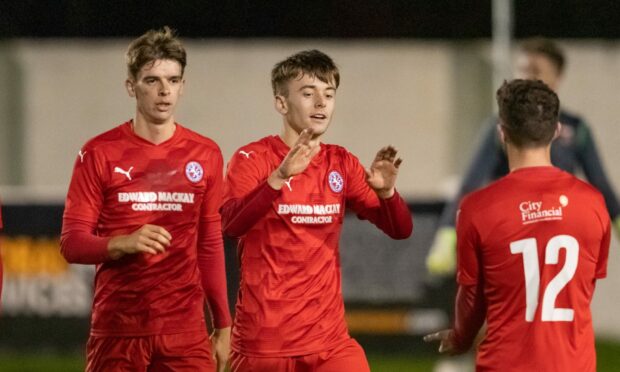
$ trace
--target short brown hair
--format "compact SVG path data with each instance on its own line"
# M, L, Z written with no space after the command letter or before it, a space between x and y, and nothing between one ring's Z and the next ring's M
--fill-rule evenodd
M143 66L153 61L165 59L177 61L181 66L181 70L183 75L187 60L186 52L180 40L177 38L175 30L170 29L168 26L164 26L161 30L150 30L141 36L131 42L126 53L126 60L129 76L135 79L138 73Z
M499 109L500 122L508 141L519 147L537 147L549 144L553 139L557 126L559 111L559 99L556 93L540 80L528 80L516 79L505 83L498 89L496 97Z
M274 95L280 94L286 96L288 93L286 89L286 83L292 79L305 75L317 78L323 82L328 83L334 83L337 89L340 82L340 77L338 68L332 59L324 53L318 50L305 50L297 53L276 64L272 70L271 75L271 82Z
M558 73L562 74L564 70L566 59L563 51L556 43L549 39L540 37L535 37L533 38L528 38L521 42L519 49L522 52L530 54L541 54L550 60L556 68Z

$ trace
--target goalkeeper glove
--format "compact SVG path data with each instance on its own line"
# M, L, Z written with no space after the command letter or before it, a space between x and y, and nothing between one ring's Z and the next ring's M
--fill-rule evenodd
M456 262L456 231L454 227L440 227L436 232L433 243L426 258L426 266L429 273L440 276L453 274L455 272Z

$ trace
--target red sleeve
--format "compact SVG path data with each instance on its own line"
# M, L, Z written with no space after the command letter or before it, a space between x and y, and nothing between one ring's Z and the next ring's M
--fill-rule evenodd
M266 181L269 175L269 169L258 156L256 152L249 150L245 153L252 153L247 157L237 152L231 159L228 166L224 188L224 203L221 210L223 230L226 235L237 238L242 236L258 222L267 212L276 198L280 195L282 191L271 188Z
M96 236L95 231L97 222L103 203L103 188L98 160L94 148L84 147L77 158L74 167L73 174L66 200L61 237L61 253L69 263L96 264L102 263L110 259L107 249L109 239Z
M109 252L107 248L110 237L99 237L94 234L95 224L67 217L64 216L61 237L61 253L67 262L81 264L99 264L110 260Z
M607 277L607 269L609 250L610 245L611 227L610 223L608 218L607 225L603 232L603 240L602 238L597 262L596 267L596 278L601 279Z
M201 214L198 229L197 254L198 266L201 276L201 280L206 299L215 328L224 328L232 325L228 304L223 239L222 241L221 218L218 212L222 199L222 191L223 177L222 173L223 163L221 155L218 150L214 164L214 172L207 180L208 184L201 208Z
M346 194L347 205L357 214L360 219L368 220L392 238L397 239L405 239L409 237L413 230L413 223L411 214L405 202L396 191L393 196L387 199L383 199L379 198L366 182L366 176L363 167L357 158L349 153L346 156L347 174L347 185Z
M104 183L101 169L103 161L99 156L95 149L89 146L85 146L80 152L74 165L73 173L65 203L64 217L78 219L83 221L96 223L103 206L104 194Z
M484 322L486 317L486 304L483 293L482 280L476 285L459 285L457 291L455 306L455 320L453 330L453 334L455 347L458 352L464 352L471 348L473 342Z
M479 275L479 259L478 255L479 243L479 236L471 218L470 212L465 203L461 203L461 207L457 212L457 220L456 224L457 236L457 282L461 285L473 285L477 284Z
M275 190L265 181L243 197L230 199L224 204L221 211L223 222L223 230L226 235L232 237L237 238L242 236L258 222L267 212L276 198L281 194L281 190Z

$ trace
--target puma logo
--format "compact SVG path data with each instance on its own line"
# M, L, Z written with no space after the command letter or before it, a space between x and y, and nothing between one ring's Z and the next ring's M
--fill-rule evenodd
M84 155L85 155L87 151L82 152L82 150L79 150L78 154L80 158L82 164L83 162Z
M289 191L292 191L291 180L292 182L293 177L291 177L286 181L284 182L287 186L289 189Z
M127 180L132 180L130 173L132 171L133 167L133 166L126 171L119 167L115 167L114 170L115 173L119 173L124 175L129 179Z
M245 156L249 159L251 153L255 152L254 151L244 152L246 151L240 150L239 153Z

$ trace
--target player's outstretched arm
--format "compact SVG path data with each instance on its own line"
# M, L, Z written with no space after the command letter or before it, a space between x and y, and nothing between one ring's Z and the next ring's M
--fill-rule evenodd
M225 328L215 328L211 336L212 352L214 357L217 365L217 372L225 372L229 359L230 351L230 347L231 327L227 327Z
M146 224L132 233L127 235L122 235L116 236L109 240L107 248L108 248L109 256L113 259L118 259L127 254L144 253L155 254L164 253L166 249L170 245L172 237L168 231L162 227L154 225Z
M378 151L371 165L368 169L365 169L367 183L377 194L382 199L386 199L392 197L395 191L395 185L399 167L402 162L402 158L396 158L397 150L391 145L382 148Z

